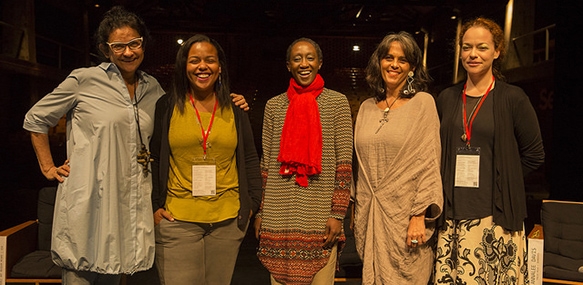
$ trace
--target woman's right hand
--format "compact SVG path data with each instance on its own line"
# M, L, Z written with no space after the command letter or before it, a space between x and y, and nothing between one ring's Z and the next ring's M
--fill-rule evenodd
M248 103L247 103L245 98L243 95L234 93L232 93L229 95L233 98L232 100L235 104L235 105L240 107L243 111L249 111L250 108Z
M262 218L256 216L254 222L255 236L258 240L259 238L260 231L262 220Z
M62 166L57 167L54 163L53 158L51 152L49 141L48 134L44 133L30 132L31 137L31 141L37 157L42 174L50 181L54 181L56 179L60 183L64 182L64 177L68 177L70 169L69 164L69 160L67 159Z
M154 224L157 225L161 222L162 219L165 219L171 222L175 221L171 214L164 209L163 208L159 208L155 213L154 211Z
M63 165L62 165L58 167L54 166L50 168L49 169L49 170L43 173L48 180L52 181L56 179L59 183L65 182L63 177L68 177L70 172L69 160L66 160Z

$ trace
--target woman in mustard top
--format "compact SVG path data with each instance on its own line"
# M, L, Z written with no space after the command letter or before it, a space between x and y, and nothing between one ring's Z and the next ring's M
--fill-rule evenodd
M159 100L156 107L155 124L151 145L153 161L153 204L156 229L156 264L162 284L230 284L240 244L244 238L251 215L258 209L261 198L261 180L258 160L248 115L231 103L225 53L217 42L204 35L195 35L186 41L178 51L174 77L170 93Z

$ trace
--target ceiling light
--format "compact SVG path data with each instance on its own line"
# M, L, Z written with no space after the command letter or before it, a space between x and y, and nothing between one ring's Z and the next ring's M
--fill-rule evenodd
M362 6L361 7L357 13L355 18L359 19L357 18L359 18L362 11L363 11L364 5Z

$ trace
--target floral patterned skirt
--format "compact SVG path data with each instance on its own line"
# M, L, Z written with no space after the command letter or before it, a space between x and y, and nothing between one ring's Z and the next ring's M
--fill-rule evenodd
M500 226L493 223L492 215L484 218L471 220L463 220L457 221L447 220L447 229L438 231L434 284L463 285L477 284L484 285L522 285L529 284L527 266L527 250L524 230L511 232L505 230Z

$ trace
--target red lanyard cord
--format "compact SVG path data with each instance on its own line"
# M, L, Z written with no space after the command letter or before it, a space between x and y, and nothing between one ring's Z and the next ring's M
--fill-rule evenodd
M473 122L486 98L488 95L493 85L495 80L495 76L492 76L492 81L483 97L480 100L474 112L472 112L471 117L468 124L467 112L466 103L466 88L467 82L464 86L462 97L463 103L463 121L466 137L466 143L469 147L470 143L471 135L472 130Z
M218 100L215 100L215 104L214 105L213 110L207 131L205 132L199 112L195 105L195 102L193 97L191 93L190 96L190 100L193 107L196 112L197 117L199 124L201 128L202 136L203 140L202 145L204 156L205 157L206 157L207 149L207 142L213 123L218 103Z

